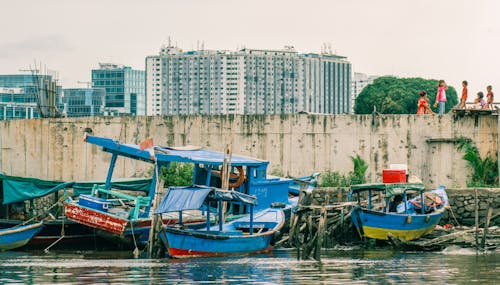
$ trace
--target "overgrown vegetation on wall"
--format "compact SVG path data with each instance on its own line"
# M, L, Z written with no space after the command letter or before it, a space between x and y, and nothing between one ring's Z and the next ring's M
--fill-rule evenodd
M366 182L366 178L365 175L368 168L368 164L358 155L350 157L353 164L353 170L346 175L342 175L337 171L329 171L321 175L320 184L321 187L347 187L354 184L361 184Z
M459 140L458 149L464 151L463 159L467 161L468 167L473 171L467 182L468 187L498 187L499 183L498 168L498 161L496 157L486 156L484 159L480 156L478 148L472 143L470 139L463 138Z

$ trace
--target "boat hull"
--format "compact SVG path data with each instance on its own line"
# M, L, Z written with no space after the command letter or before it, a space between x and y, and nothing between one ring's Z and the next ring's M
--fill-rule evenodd
M250 217L249 215L224 224L221 232L218 225L212 227L208 230L181 229L174 227L164 227L160 236L171 257L178 258L204 257L217 256L239 255L260 253L272 250L272 242L275 237L283 227L285 222L285 216L283 210L279 209L269 209L256 213L253 219L253 227L250 231Z
M127 219L89 208L84 206L78 205L75 203L65 203L65 214L68 219L73 221L84 225L120 235L124 232L129 220Z
M253 235L231 236L204 234L194 234L190 231L184 230L171 229L167 228L161 235L163 240L168 243L168 252L171 257L178 258L206 257L215 256L220 256L237 255L259 253L269 251L273 248L270 244L274 232L264 235Z
M380 240L388 240L390 235L395 238L402 240L408 241L417 239L433 231L436 226L439 222L444 212L440 211L424 215L418 214L411 214L383 213L360 208L358 208L353 210L352 215L353 222L361 237L365 237Z
M42 223L33 224L29 225L21 226L5 229L0 230L0 251L4 251L13 249L24 246L26 244L32 239L34 235L38 233L42 228Z

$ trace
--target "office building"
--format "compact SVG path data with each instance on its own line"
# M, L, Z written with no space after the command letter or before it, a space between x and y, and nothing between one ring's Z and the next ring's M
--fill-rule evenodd
M130 67L116 64L106 63L99 63L99 69L92 69L92 86L95 88L102 88L106 90L105 107L105 115L145 115L146 111L145 92L145 72L142 70L135 70Z
M62 88L56 82L51 75L42 75L36 74L32 75L18 74L12 75L0 75L0 120L17 119L28 119L46 117L55 117L61 115L58 108L62 92Z
M106 94L105 89L101 88L69 88L63 90L64 94L63 98L64 108L64 115L68 117L79 117L96 116L100 116L104 115L105 102L105 98Z
M350 96L351 65L346 58L331 53L311 54L300 54L290 47L280 50L243 49L238 51L223 51L203 50L183 52L180 48L169 45L162 47L159 55L146 57L146 85L147 115L234 114L290 114L302 112L333 114L349 113L352 108Z

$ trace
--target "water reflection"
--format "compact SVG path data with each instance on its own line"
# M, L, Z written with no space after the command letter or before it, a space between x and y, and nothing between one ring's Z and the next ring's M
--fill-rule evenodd
M163 259L154 260L148 259L132 259L132 252L52 252L48 255L41 252L10 252L0 253L0 283L44 284L65 283L69 284L84 283L90 284L99 283L112 283L189 284L196 283L219 284L342 284L362 284L381 283L388 284L433 282L438 283L468 284L472 282L495 283L499 269L498 253L494 254L478 255L460 249L448 250L438 253L406 253L396 252L389 249L373 250L364 250L353 248L343 248L323 252L321 262L311 260L299 261L295 250L279 250L267 255L225 258L210 258L183 260Z

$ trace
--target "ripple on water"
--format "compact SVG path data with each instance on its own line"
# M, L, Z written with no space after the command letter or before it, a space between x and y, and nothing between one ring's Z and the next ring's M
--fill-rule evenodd
M407 253L395 252L390 249L378 250L362 250L347 247L323 252L321 261L307 260L297 260L296 250L278 250L270 254L243 257L209 258L186 260L158 259L139 259L127 258L114 252L110 253L53 253L49 254L23 253L0 253L0 270L4 269L0 277L0 283L43 283L47 284L62 283L111 283L134 284L141 283L196 284L319 284L414 283L430 282L435 283L466 283L472 279L485 283L496 281L499 263L497 259L498 255L477 256L468 254L453 254L451 249L438 253Z

